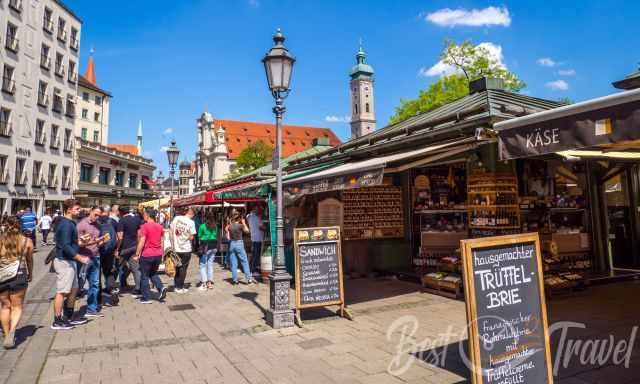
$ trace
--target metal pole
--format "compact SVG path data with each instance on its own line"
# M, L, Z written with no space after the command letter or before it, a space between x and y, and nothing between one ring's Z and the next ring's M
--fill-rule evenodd
M174 179L174 175L175 171L174 169L174 165L170 165L171 189L170 187L170 210L169 215L172 221L174 216L173 213L173 199Z
M282 119L285 109L282 96L278 93L275 93L276 104L273 109L276 119L276 149L273 160L276 171L277 187L276 206L276 232L277 236L276 253L276 261L274 270L269 277L270 281L270 308L267 314L267 322L274 328L279 328L292 327L294 324L294 316L293 311L290 306L290 284L291 276L287 273L285 265L284 242L283 192L282 167L281 157L282 147Z

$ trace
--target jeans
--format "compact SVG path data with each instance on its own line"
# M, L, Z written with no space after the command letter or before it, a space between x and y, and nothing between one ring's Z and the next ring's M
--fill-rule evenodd
M43 243L47 243L47 241L48 235L50 230L48 229L42 229L42 241Z
M244 242L241 240L234 240L230 241L229 250L229 254L231 265L232 277L232 281L237 282L238 278L237 274L238 262L238 258L240 260L245 277L249 281L252 277L248 261L246 252L244 248Z
M260 267L262 248L263 243L261 242L252 242L252 257L250 265L252 270L257 272L260 268Z
M139 262L134 260L133 255L123 258L121 265L119 269L119 277L121 290L122 289L126 288L127 282L128 275L133 273L135 288L138 292L141 288L140 285L141 275Z
M163 284L157 272L162 260L162 256L156 256L154 257L140 257L139 262L141 274L141 279L140 284L142 295L142 300L150 300L150 291L149 280L151 280L153 284L159 292L163 289Z
M204 252L199 257L199 267L201 282L205 283L208 281L213 281L214 265L214 261L217 250L215 249L209 249Z
M114 263L114 256L113 252L108 254L101 254L100 261L101 266L101 270L105 280L105 287L108 291L110 293L113 289L115 285L115 281L116 273Z
M86 274L86 278L89 284L89 288L87 294L87 312L97 312L100 310L98 304L99 287L100 273L100 256L95 257L90 257L90 260L87 266Z
M184 285L190 260L192 255L191 252L177 252L176 254L178 255L181 261L181 266L176 268L176 274L174 280L174 285L175 289L183 289Z

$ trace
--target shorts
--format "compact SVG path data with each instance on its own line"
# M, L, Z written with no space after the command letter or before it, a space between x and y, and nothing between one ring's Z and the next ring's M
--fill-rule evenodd
M25 290L27 289L28 285L28 283L22 282L12 282L8 283L3 284L5 285L0 285L0 293L9 292L9 294L14 294L20 291Z
M59 259L57 257L53 262L54 267L57 279L56 286L56 293L69 293L73 289L78 289L77 267L75 261Z

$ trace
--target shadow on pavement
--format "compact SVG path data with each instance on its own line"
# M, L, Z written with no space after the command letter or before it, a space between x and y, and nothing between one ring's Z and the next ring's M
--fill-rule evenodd
M258 294L257 292L240 292L233 295L237 297L251 302L252 302L254 306L255 306L261 311L263 315L263 319L266 319L267 311L267 309L262 306L257 300Z

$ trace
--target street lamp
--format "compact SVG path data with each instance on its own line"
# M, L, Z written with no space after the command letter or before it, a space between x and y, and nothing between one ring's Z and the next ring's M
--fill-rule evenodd
M44 216L46 210L45 207L46 201L45 203L46 197L46 188L48 187L47 182L44 178L45 177L42 177L39 182L42 194L42 200L40 206L40 216Z
M171 146L166 150L167 154L168 161L170 169L171 184L170 197L170 212L169 212L171 219L174 217L173 210L173 198L174 180L175 170L180 151L176 145L176 140L171 140Z
M163 179L162 171L160 170L156 179L156 183L154 187L154 189L158 199L158 209L160 209L161 201L161 189L163 181L164 177Z
M273 38L275 44L266 55L262 61L265 67L266 74L269 88L275 100L275 105L273 109L276 119L276 147L273 159L273 168L276 172L277 187L276 214L276 233L277 237L276 248L276 261L274 270L270 276L270 306L267 316L267 322L275 329L294 326L294 315L290 305L290 297L289 293L291 276L287 272L285 266L284 243L283 194L283 181L281 157L282 151L282 118L285 111L284 100L289 95L292 70L295 59L283 45L285 39L279 28Z

